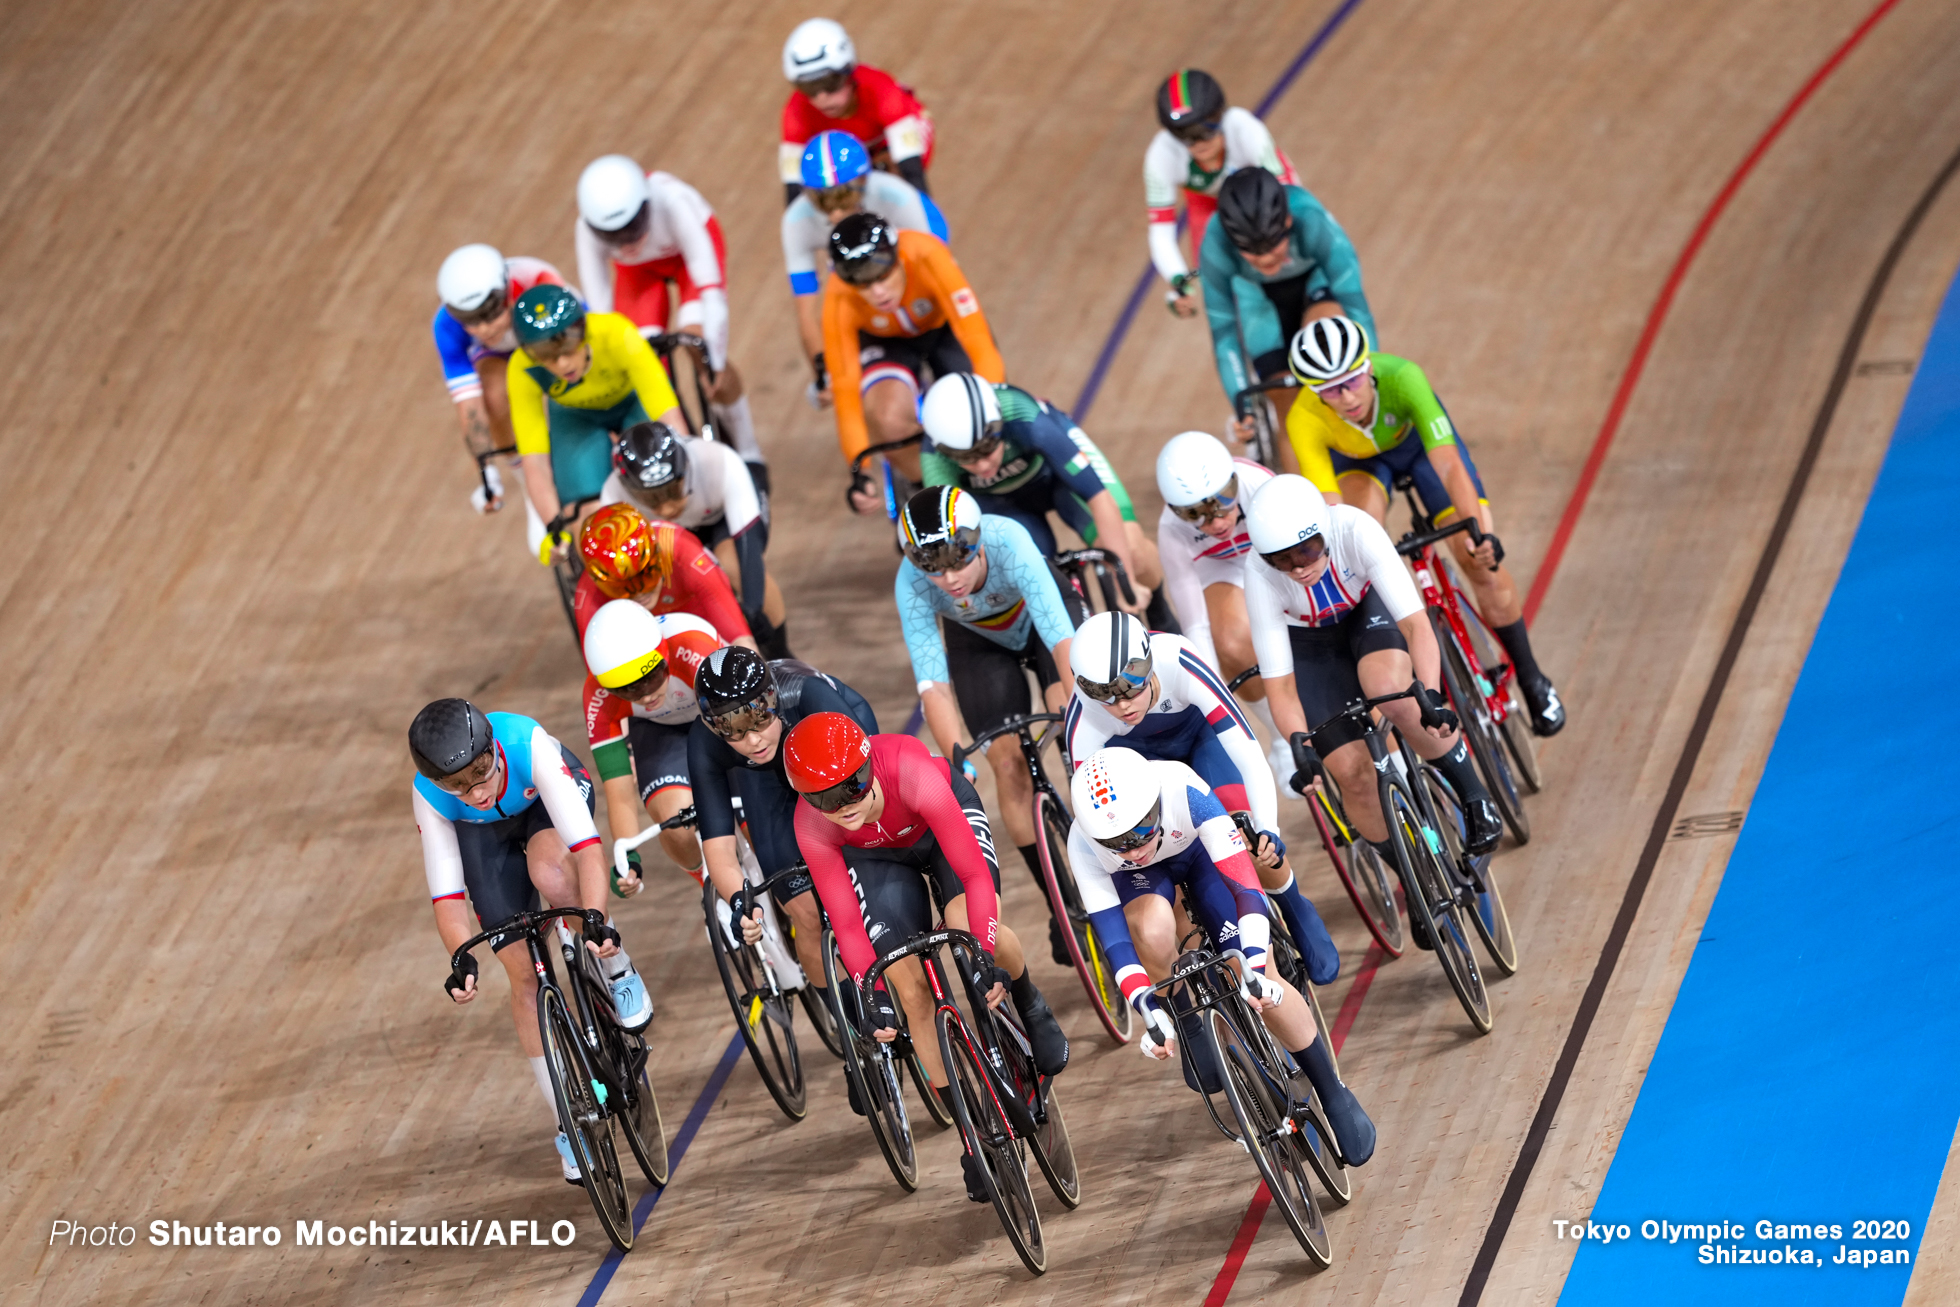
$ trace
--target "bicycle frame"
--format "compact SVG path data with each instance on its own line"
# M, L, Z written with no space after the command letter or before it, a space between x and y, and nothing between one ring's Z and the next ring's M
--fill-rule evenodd
M1230 964L1245 965L1243 955L1234 951L1221 955L1206 947L1185 952L1174 964L1170 975L1152 988L1168 1011L1170 992L1182 983L1190 992L1192 1017L1207 1011L1216 1011L1231 1025L1241 1041L1254 1048L1274 1067L1283 1067L1282 1054L1267 1027L1247 1003L1242 982ZM1238 1130L1227 1124L1216 1110L1213 1091L1199 1091L1215 1127L1229 1140L1249 1149ZM1203 1083L1188 1040L1179 1037L1180 1060L1195 1084ZM1274 1084L1287 1099L1287 1120L1291 1134L1298 1130L1290 1115L1297 1100L1292 1098L1289 1084Z
M869 445L853 458L851 465L852 484L854 489L859 479L865 477L864 466L872 457L880 457L904 448L920 445L925 437L922 431L900 440ZM887 519L896 522L900 508L894 474L889 459L885 459L882 464L881 479Z
M1437 546L1451 535L1467 531L1475 543L1491 540L1500 563L1504 554L1496 536L1483 533L1475 521L1465 519L1440 529L1428 529L1430 520L1419 512L1411 484L1397 483L1406 495L1417 529L1406 534L1396 548L1408 559L1421 595L1428 608L1441 612L1464 663L1474 677L1478 692L1484 697L1491 722L1501 725L1513 708L1509 692L1516 671L1510 664L1501 664L1485 669L1478 658L1463 612L1467 602L1437 553Z

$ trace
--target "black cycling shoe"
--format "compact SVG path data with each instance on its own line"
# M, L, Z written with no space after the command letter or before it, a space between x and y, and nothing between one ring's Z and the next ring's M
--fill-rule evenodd
M1032 1050L1035 1066L1042 1075L1050 1077L1057 1075L1067 1066L1070 1054L1070 1044L1044 997L1036 990L1025 1004L1017 1003Z
M1049 927L1051 946L1051 958L1056 964L1066 967L1074 967L1073 959L1059 925L1051 916Z
M851 1109L856 1115L865 1116L866 1111L859 1097L856 1080L845 1070L845 1076L848 1102Z
M1322 1106L1334 1135L1341 1159L1348 1166L1357 1167L1366 1163L1374 1154L1377 1137L1376 1127L1355 1096L1345 1085L1339 1085L1331 1096L1322 1096Z
M992 1201L984 1165L977 1157L970 1153L961 1151L961 1160L967 1195L970 1201L978 1203L988 1203Z
M1472 856L1479 856L1493 850L1501 839L1504 828L1502 818L1493 800L1487 796L1471 798L1464 804L1465 836L1465 851Z
M1563 728L1566 718L1565 711L1555 689L1548 678L1540 677L1533 680L1520 680L1519 687L1525 698L1530 715L1534 734L1541 737L1552 737Z

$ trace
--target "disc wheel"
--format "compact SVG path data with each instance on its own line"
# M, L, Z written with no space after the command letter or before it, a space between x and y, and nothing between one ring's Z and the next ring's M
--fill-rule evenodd
M1050 794L1036 793L1038 820L1036 830L1038 854L1053 920L1066 926L1062 933L1076 971L1096 1015L1111 1038L1121 1045L1133 1038L1134 1014L1115 979L1115 969L1085 912L1068 863L1069 818Z
M1322 1268L1332 1264L1332 1247L1308 1174L1308 1166L1274 1094L1271 1073L1261 1065L1257 1056L1222 1011L1210 1009L1204 1027L1215 1046L1224 1072L1224 1088L1244 1143L1293 1234L1309 1258Z
M800 1121L807 1112L807 1093L793 1026L793 1010L789 998L771 984L757 950L730 936L740 928L725 916L726 908L710 881L704 888L703 904L716 965L739 1030L753 1062L771 1096L789 1120Z
M1498 972L1506 976L1516 974L1519 964L1518 946L1488 854L1471 860L1463 853L1462 836L1464 828L1461 809L1446 779L1429 766L1423 767L1424 777L1442 824L1441 832L1449 862L1460 870L1457 881L1461 915L1468 917Z
M1429 614L1442 652L1441 666L1446 692L1460 719L1462 733L1495 802L1517 845L1528 844L1531 832L1507 748L1501 743L1480 685L1469 673L1451 630L1439 610L1431 609Z
M955 1116L965 1149L981 1161L992 1205L1019 1258L1034 1275L1045 1272L1045 1246L1041 1223L1028 1180L1025 1161L1025 1143L1013 1136L995 1106L994 1097L961 1020L952 1012L942 1008L936 1018L942 1054L953 1086Z
M538 1004L540 1030L560 1121L581 1174L581 1182L611 1243L622 1253L632 1250L634 1236L624 1176L614 1144L613 1123L602 1099L606 1087L587 1077L576 1022L568 1015L560 992L546 985L540 988Z

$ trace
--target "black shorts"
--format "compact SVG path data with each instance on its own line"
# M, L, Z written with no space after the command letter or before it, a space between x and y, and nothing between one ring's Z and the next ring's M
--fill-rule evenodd
M541 903L529 872L526 850L531 837L554 827L546 805L540 800L516 815L493 823L457 822L455 826L467 894L481 924L495 928L523 912L536 910ZM595 807L594 787L585 767L569 749L561 745L562 755L590 811ZM518 942L518 937L498 935L489 940L494 952Z
M946 904L966 893L965 886L929 832L918 843L902 848L857 849L847 846L843 849L871 941L881 958L931 927L943 914ZM961 773L955 772L951 778L952 789L966 814L988 864L996 893L1001 889L999 866L989 823L979 794Z
M726 517L722 516L696 526L690 529L707 551L712 554L718 544L732 538L728 528ZM760 533L759 540L762 550L766 552L769 541L769 525L766 511L763 516L754 522L749 529Z
M1032 669L1042 689L1061 680L1050 651L1037 630L1031 627L1025 644L1018 651L999 644L957 621L941 620L951 685L967 729L977 737L1012 716L1039 710L1027 687L1025 672ZM1079 626L1088 616L1077 592L1050 562L1049 566L1073 625Z
M1357 669L1358 660L1371 653L1392 648L1407 651L1406 641L1377 593L1372 587L1356 607L1335 624L1316 628L1289 626L1288 631L1294 658L1294 676L1301 707L1311 730L1317 730L1363 696ZM1314 747L1322 756L1361 737L1351 723L1341 722L1314 738Z
M861 391L879 382L902 374L909 378L915 390L922 393L936 378L972 370L970 358L949 325L943 325L916 336L879 336L859 331Z
M1301 328L1305 314L1312 305L1331 299L1332 295L1324 286L1308 287L1312 271L1277 281L1260 283L1260 287L1278 315L1284 344L1279 349L1262 354L1251 361L1258 379L1264 380L1286 373L1288 369L1288 353L1292 339Z
M628 738L641 800L643 804L661 790L676 787L690 787L687 746L691 725L669 725L642 718L628 718Z

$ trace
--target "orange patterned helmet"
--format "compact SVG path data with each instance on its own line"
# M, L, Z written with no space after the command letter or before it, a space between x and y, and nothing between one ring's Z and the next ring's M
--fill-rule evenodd
M630 505L620 503L601 508L588 519L581 532L579 546L586 571L602 594L614 599L634 596L656 577L647 575L656 551L654 538L644 517Z

